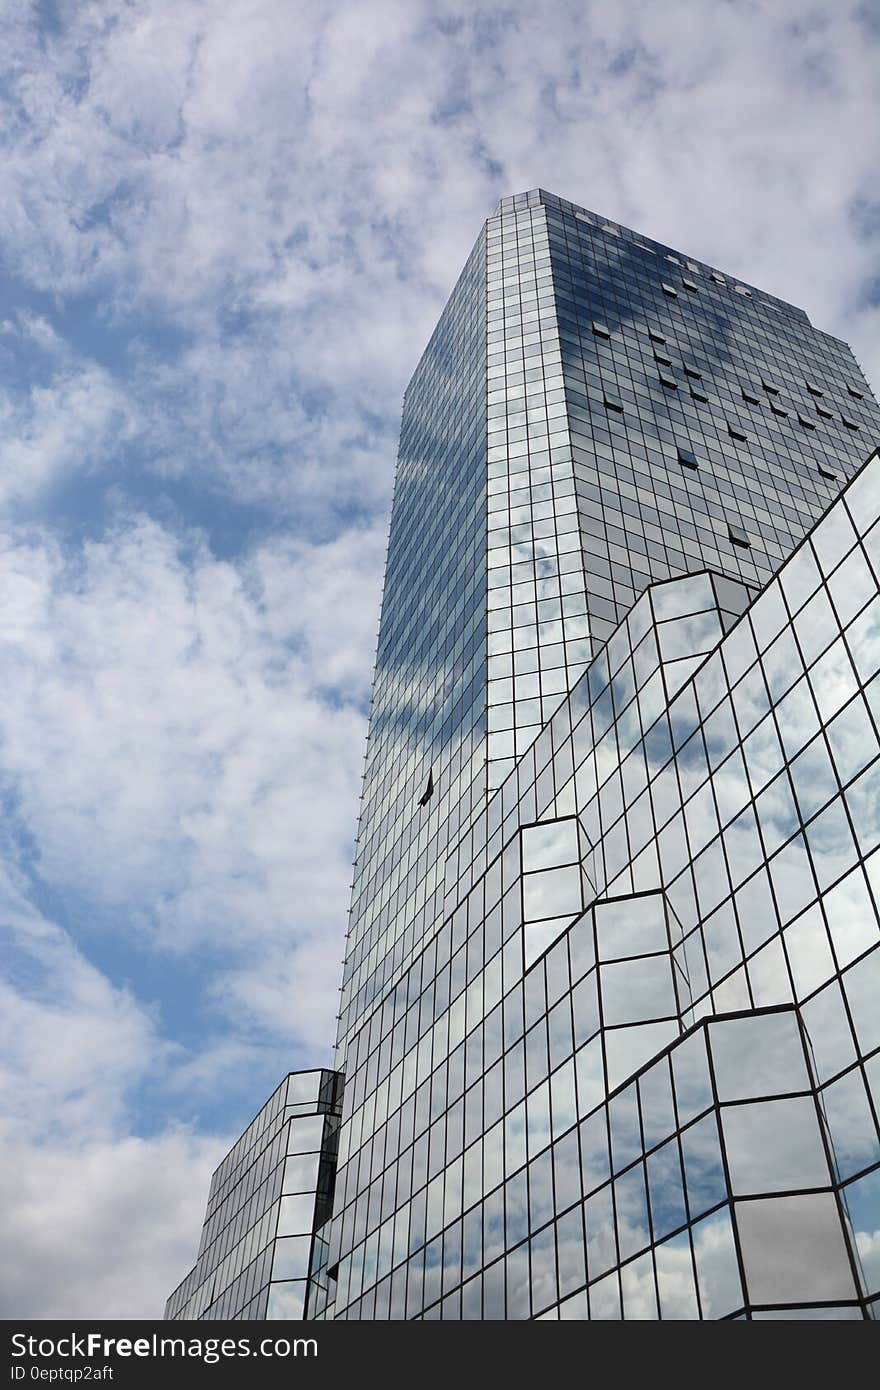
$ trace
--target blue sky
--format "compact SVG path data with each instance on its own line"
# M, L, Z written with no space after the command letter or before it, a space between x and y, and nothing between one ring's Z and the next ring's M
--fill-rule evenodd
M480 4L319 0L47 1L8 7L0 23L0 593L3 699L0 709L0 920L5 968L0 986L1 1316L153 1316L193 1259L210 1170L286 1069L330 1059L399 410L403 389L481 224L501 195L541 185L804 306L815 324L846 339L878 382L877 17L869 6L778 0L694 0Z

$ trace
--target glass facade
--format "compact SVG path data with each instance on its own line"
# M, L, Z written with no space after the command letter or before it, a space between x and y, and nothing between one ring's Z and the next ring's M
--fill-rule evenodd
M405 396L335 1061L344 1085L332 1219L322 1223L309 1316L354 1319L867 1317L880 1293L880 1024L880 927L875 904L880 887L880 458L860 466L880 432L880 412L847 346L812 327L803 311L540 190L504 200L481 234ZM284 1316L281 1303L237 1316ZM194 1288L168 1306L178 1316Z
M840 480L869 450L857 434L876 420L876 408L846 345L813 329L803 311L571 204L539 191L503 201L486 229L488 488L489 781L494 788L535 737L590 658L649 583L708 566L760 588L834 496Z
M318 1315L326 1302L326 1229L333 1202L341 1097L341 1078L330 1070L289 1073L213 1174L197 1263L167 1301L165 1316L170 1319L230 1320L295 1319Z

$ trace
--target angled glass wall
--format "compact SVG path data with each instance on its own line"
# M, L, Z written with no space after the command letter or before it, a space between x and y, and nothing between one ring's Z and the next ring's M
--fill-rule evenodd
M340 1076L330 1070L289 1073L213 1174L197 1263L167 1301L166 1319L234 1320L293 1319L320 1314L326 1301L326 1225L332 1209L342 1088Z
M813 328L803 311L586 210L538 190L503 201L486 227L488 336L488 778L493 788L529 745L591 656L649 583L709 566L759 589L823 510L874 440L858 435L877 419L875 405L847 346Z
M352 1025L372 1009L427 933L437 929L442 911L442 865L447 849L483 802L485 785L486 651L485 615L486 531L486 381L485 238L480 236L405 394L375 671L340 1010L339 1056Z
M485 709L486 809L479 807L479 769L473 760L469 820L435 774L430 796L417 781L396 809L417 836L426 810L440 817L441 834L405 860L411 902L432 894L430 914L415 906L412 942L421 954L375 952L372 997L344 989L337 1060L346 1073L346 1104L329 1268L338 1277L330 1313L348 1317L485 1316L480 1271L526 1236L533 1228L526 1168L502 1157L507 1126L526 1143L529 1105L543 1116L550 1090L534 1093L526 1062L525 976L560 931L599 897L665 890L660 858L693 854L686 829L657 827L636 760L616 767L624 739L684 687L862 460L880 414L847 347L813 328L804 312L712 268L540 191L504 200L486 228L434 337L442 343L462 312L462 296L481 292L473 256L484 256L486 350L471 357L471 382L485 380L486 441L474 445L469 483L485 488L485 674L472 696ZM614 1000L634 990L635 964L611 960L596 973L597 1008L607 995L612 1020L596 1051L605 1092L677 1036L707 1010L702 980L685 957L683 907L665 892L666 945L650 965L663 1013L626 1021L613 1014ZM520 878L530 825L547 818L548 759L559 739L559 757L579 769L553 807L567 860ZM628 659L624 686L649 678L620 726L610 677L586 723L573 720L570 702L597 686L623 643L626 615L643 643ZM409 467L410 420L427 418L433 397L420 386L437 347L430 348L406 394L400 468ZM371 835L376 813L363 808L352 920L362 911L364 835ZM398 604L393 522L382 624ZM439 512L454 506L439 471L433 497ZM438 910L440 840L445 837L444 905ZM446 618L465 612L455 587L447 592ZM728 1011L755 1005L729 985ZM446 719L467 719L464 705L446 705ZM529 1159L513 1136L510 1155ZM559 995L554 1021L571 1006ZM461 387L448 372L449 399Z
M877 987L878 699L879 463L858 470L880 434L880 412L847 345L814 328L805 313L747 283L539 189L503 200L481 233L405 395L340 1007L336 1066L345 1079L333 1211L313 1258L306 1315L333 1319L870 1317L878 1289Z
M352 1049L339 1173L380 1160L382 1180L350 1214L352 1254L345 1255L347 1204L339 1191L330 1254L335 1317L865 1317L880 1293L874 1234L880 1221L880 1137L877 1124L880 846L880 618L880 459L875 456L759 597L724 634L713 576L706 573L652 587L638 601L447 862L447 921L386 1002L376 1034L365 1028ZM694 633L701 658L679 654Z

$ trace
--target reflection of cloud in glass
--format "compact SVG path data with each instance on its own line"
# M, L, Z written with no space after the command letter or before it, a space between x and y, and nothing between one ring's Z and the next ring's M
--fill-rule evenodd
M697 1216L726 1199L728 1192L722 1161L716 1118L714 1114L709 1114L683 1132L681 1138L683 1154L687 1196L691 1218Z
M596 1036L576 1054L575 1062L576 1066L578 1109L580 1115L586 1115L606 1097L601 1038Z
M866 559L860 548L856 547L831 577L829 581L829 588L832 600L840 622L845 626L876 592L876 582Z
M294 1321L302 1319L306 1285L305 1281L271 1284L266 1320L275 1320Z
M875 763L858 777L845 794L846 801L852 815L862 855L870 853L880 841L880 765Z
M692 616L680 617L675 620L662 623L659 629L659 643L662 660L666 662L710 651L717 643L722 632L717 612L711 610Z
M658 1316L653 1263L650 1251L625 1266L620 1270L620 1276L624 1318L628 1320L656 1320Z
M861 1070L854 1068L825 1089L821 1094L821 1102L829 1127L835 1161L840 1176L843 1180L872 1163L880 1162L880 1145Z
M781 937L777 934L748 963L748 974L755 1006L759 1008L792 1002L792 988Z
M708 1025L719 1098L722 1102L806 1090L810 1084L796 1014L789 1012L738 1019L719 1020Z
M844 1188L844 1196L850 1216L867 1292L871 1295L880 1292L880 1171L876 1170Z
M880 953L873 951L848 969L843 976L843 982L860 1050L863 1056L872 1052L880 1043L880 1011L877 1007L877 1001L880 996Z
M585 1257L582 1209L579 1205L560 1219L557 1225L557 1246L559 1270L559 1291L561 1298L585 1282Z
M591 1279L606 1273L617 1263L617 1256L614 1229L614 1221L611 1197L611 1189L610 1185L603 1188L588 1198L585 1204L585 1215L587 1239L587 1259L588 1275Z
M707 1058L705 1033L701 1030L684 1040L672 1053L672 1063L677 1110L680 1123L685 1124L712 1103L712 1091Z
M827 722L841 709L856 691L856 681L843 639L839 637L809 671L810 681L822 721Z
M311 1234L280 1239L275 1243L271 1277L276 1280L305 1279L309 1272L309 1262L312 1239Z
M591 1286L589 1290L589 1311L591 1320L620 1320L622 1316L620 1300L619 1280L616 1272L607 1276Z
M692 1226L692 1233L703 1319L716 1319L724 1317L737 1310L743 1302L739 1269L729 1208L726 1207Z
M315 1208L315 1194L313 1192L294 1196L284 1196L280 1202L277 1234L281 1236L307 1233L311 1231Z
M653 1057L668 1043L680 1034L679 1022L675 1018L664 1021L640 1024L635 1026L609 1029L605 1034L605 1046L609 1089L619 1085Z
M625 1260L649 1244L650 1238L644 1172L641 1164L637 1164L625 1174L616 1180L614 1186L619 1251L620 1259Z
M784 773L779 775L761 794L757 801L756 811L766 852L769 856L799 828L799 820L787 777Z
M825 888L841 876L856 861L857 853L841 799L839 798L829 805L808 828L807 837L820 890Z
M650 1148L674 1131L675 1125L669 1060L664 1057L639 1078L639 1093L643 1127L646 1147Z
M786 923L798 914L817 894L803 837L799 834L770 861L770 871L781 921Z
M752 873L763 859L764 855L753 810L748 806L724 832L723 836L732 884L736 887Z
M715 601L708 574L699 574L676 579L653 586L650 592L655 617L658 622L668 619L687 616L714 607Z
M524 916L526 921L535 921L578 912L582 909L580 869L576 864L524 876L523 883Z
M767 715L761 723L748 735L743 744L743 751L753 791L756 793L772 780L783 765L783 751L778 738L772 715Z
M819 727L819 722L806 676L802 678L779 703L776 710L778 725L786 755L790 760L812 739Z
M541 1151L550 1141L550 1121L549 1082L544 1082L527 1097L527 1123L528 1149L530 1157Z
M533 871L576 862L579 856L578 847L577 822L573 819L546 822L522 830L523 871Z
M605 1025L628 1024L666 1017L676 1013L676 1002L673 984L671 959L668 953L605 964L600 967L600 987Z
M775 639L763 654L762 664L769 691L773 700L778 701L803 673L803 663L792 630L786 627ZM756 611L753 607L752 614L753 623Z
M769 698L759 665L755 665L738 683L731 694L741 735L745 736L757 725L769 709Z
M722 1107L721 1121L730 1174L731 1191L738 1195L828 1186L830 1178L813 1096L805 1096Z
M556 1268L556 1254L554 1228L552 1225L531 1240L531 1286L533 1311L543 1310L558 1300ZM524 1283L528 1283L528 1270L524 1269Z
M836 506L820 523L814 530L811 539L823 574L827 576L856 542L856 537L852 524L845 510Z
M760 1304L818 1301L853 1298L855 1293L846 1245L835 1198L830 1192L810 1195L772 1198L735 1203L735 1212L743 1255L750 1302Z
M796 997L800 1000L831 978L835 971L835 964L831 951L824 919L817 903L791 924L784 932L784 939L796 990Z
M823 898L823 905L828 923L836 957L840 966L844 967L871 946L880 943L880 928L861 868L856 868Z
M648 1157L647 1166L652 1229L655 1240L661 1238L685 1223L687 1219L681 1165L677 1140L672 1139Z
M880 596L874 598L868 606L850 625L846 631L846 638L859 678L865 683L880 667Z
M813 1065L821 1083L848 1067L856 1058L850 1026L845 1010L839 982L833 980L802 1007L802 1017L810 1040Z
M664 1320L692 1320L698 1318L698 1309L690 1244L687 1232L683 1233L658 1246L655 1253L660 1301L661 1314Z
M742 755L737 748L713 775L713 782L721 823L726 825L748 802L750 793ZM761 773L759 779L762 784L769 779Z

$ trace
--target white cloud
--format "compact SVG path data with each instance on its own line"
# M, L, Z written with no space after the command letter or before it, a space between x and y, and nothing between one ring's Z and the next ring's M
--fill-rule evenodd
M31 1146L6 1140L2 1165L4 1190L11 1196L2 1225L3 1258L0 1268L0 1314L5 1320L31 1318L88 1319L161 1318L165 1299L193 1264L210 1174L223 1153L217 1141L174 1132L147 1141L137 1137Z
M0 508L6 509L23 500L29 502L72 473L86 473L105 466L113 467L130 436L132 407L127 397L107 372L92 362L64 362L53 368L48 384L34 383L25 391L0 393Z
M95 293L100 316L130 340L115 369L146 464L172 475L197 476L227 497L280 503L288 519L332 511L334 493L380 506L389 486L396 401L478 228L499 195L540 184L677 245L806 307L818 325L850 338L868 371L878 378L873 313L864 306L876 262L874 82L878 41L858 9L773 3L705 8L691 0L584 7L484 6L464 16L454 5L384 3L278 6L277 0L233 0L220 11L191 0L72 8L62 29L37 48L31 21L9 21L8 46L18 59L0 187L9 263L26 284L56 294ZM63 457L68 469L88 464L95 384L87 394L58 406L57 417L86 422ZM11 466L35 483L27 422L13 415L6 433ZM144 314L184 335L174 352L143 341Z
M159 1036L152 1013L90 965L67 934L34 910L14 872L0 875L0 933L11 978L0 986L0 1183L6 1197L0 1217L0 1317L159 1317L165 1296L185 1271L195 1248L208 1175L228 1144L223 1138L200 1136L183 1127L165 1128L147 1139L132 1136L129 1097L134 1088L172 1066L174 1050Z
M7 543L0 556L4 602L0 638L12 694L0 716L0 773L7 795L7 827L24 835L24 849L6 844L6 864L0 917L11 973L0 998L0 1103L4 1189L14 1193L3 1232L0 1295L5 1316L153 1316L194 1258L209 1173L229 1142L194 1129L201 1105L254 1073L263 1038L289 1063L329 1058L364 722L381 534L361 531L331 544L269 541L236 566L215 561L198 536L176 536L141 515L129 515L106 537L70 557L42 531ZM182 1045L166 1032L161 1006L115 985L85 958L113 936L173 960L205 950L203 1007L210 1018L204 1038ZM30 906L28 872L68 904L82 947ZM144 1132L144 1104L160 1123Z
M363 705L372 662L375 585L383 542L380 533L364 531L325 545L271 540L238 564L216 561L197 538L182 539L136 515L70 560L43 537L7 547L0 557L0 578L6 597L0 634L10 694L0 715L0 769L36 851L39 876L56 892L79 898L116 926L117 912L135 906L132 925L172 954L207 945L229 953L240 984L243 959L249 971L263 968L263 952L293 951L302 979L304 1011L282 1030L292 1043L329 1042L364 735Z
M14 873L4 871L0 892L6 959L16 967L11 980L2 982L2 1067L0 1085L3 1113L21 1116L29 1128L38 1124L42 1131L79 1134L96 1120L104 1134L110 1132L118 1121L123 1089L156 1050L154 1032L149 1016L125 990L115 990L101 973L91 967L64 932L34 911Z
M0 781L6 800L6 863L22 865L7 877L1 926L14 934L11 976L3 986L0 1031L6 1065L0 1080L5 1189L16 1192L2 1240L0 1295L7 1316L154 1316L194 1256L210 1170L228 1142L198 1131L200 1109L274 1065L329 1059L344 922L382 550L382 530L353 531L327 544L274 537L233 563L217 561L198 533L173 533L142 514L123 510L103 539L66 551L44 528L10 529L0 547L0 642L11 695L0 713ZM112 957L118 943L142 958L201 961L203 1036L180 1044L168 1030L161 999L137 998L90 964L72 939L28 905L29 876L63 902L85 953ZM254 1092L246 1105L252 1114L265 1097Z

